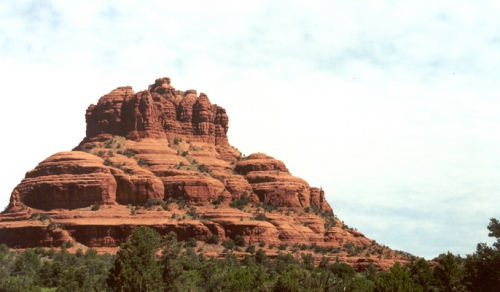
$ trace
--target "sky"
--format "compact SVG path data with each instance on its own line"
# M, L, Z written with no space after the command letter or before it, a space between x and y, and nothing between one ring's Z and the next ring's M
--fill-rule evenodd
M40 162L56 152L71 150L85 137L85 108L118 86L132 86L136 92L145 89L159 77L170 77L175 88L181 90L193 89L207 94L211 101L226 108L230 120L228 136L231 144L247 155L260 151L283 161L293 174L308 181L311 186L322 187L336 215L349 226L392 248L430 259L448 251L464 256L474 252L478 242L491 242L486 227L491 217L500 218L499 198L500 192L500 68L500 2L496 1L307 1L31 1L0 1L0 86L2 94L0 188L0 206L6 206L13 188Z

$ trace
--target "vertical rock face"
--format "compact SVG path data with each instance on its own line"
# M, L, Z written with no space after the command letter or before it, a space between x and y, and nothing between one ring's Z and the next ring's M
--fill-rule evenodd
M99 137L107 137L114 135L125 136L130 139L135 140L150 138L173 137L177 135L182 135L196 141L201 141L218 145L229 145L227 140L228 122L228 117L223 107L212 105L207 95L203 93L198 96L196 90L178 91L170 85L170 78L158 78L154 84L150 85L147 90L134 93L130 87L119 87L101 98L97 104L89 106L86 116L87 126L87 134L84 141L99 140Z
M119 87L108 94L101 97L96 105L90 105L87 110L86 115L87 128L86 133L87 137L94 137L103 134L113 134L123 136L125 132L122 126L122 109L123 101L135 94L131 87L127 86L128 87Z

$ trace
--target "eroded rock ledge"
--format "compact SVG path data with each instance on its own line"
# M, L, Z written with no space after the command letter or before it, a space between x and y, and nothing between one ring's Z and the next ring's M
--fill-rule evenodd
M31 170L13 191L8 208L0 217L0 243L23 247L46 246L59 246L64 242L70 241L92 247L117 247L128 238L133 227L140 225L151 226L162 235L174 230L182 241L192 237L203 242L216 235L220 241L242 236L247 244L312 244L337 250L337 254L356 262L353 257L361 258L362 267L374 261L361 257L371 253L365 251L369 246L388 251L360 233L347 227L335 217L322 189L310 186L306 181L290 174L284 162L262 153L255 153L243 158L240 151L230 145L227 138L229 120L224 108L212 104L206 94L197 95L195 90L178 91L172 87L169 78L159 78L146 90L135 93L131 87L120 87L101 97L96 105L90 105L86 111L87 135L73 151L61 152L50 156ZM360 251L350 256L345 246L358 246Z

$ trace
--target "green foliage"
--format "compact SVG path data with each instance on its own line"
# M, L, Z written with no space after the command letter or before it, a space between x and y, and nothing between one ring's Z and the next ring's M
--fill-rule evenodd
M464 276L464 268L457 259L452 253L448 252L447 254L443 254L439 255L437 259L438 265L434 269L434 277L436 281L436 285L440 291L463 291L464 287L461 282Z
M257 205L266 211L266 212L270 213L274 210L278 208L276 207L278 206L270 204L263 202L262 202Z
M197 211L195 207L191 207L186 213L187 215L192 217L194 219L198 219L202 217L197 213Z
M182 261L179 257L182 247L182 243L177 242L177 236L174 232L170 232L165 239L162 254L161 261L160 259L161 267L161 273L163 281L167 289L165 290L173 290L172 287L175 287L179 278L180 278L183 272L183 268Z
M197 243L196 239L191 237L191 238L188 239L185 244L186 247L197 247Z
M252 254L255 253L255 245L250 245L244 250L247 252Z
M268 219L264 213L260 213L256 215L254 219L260 221L268 221Z
M144 167L150 166L149 165L149 164L145 159L141 158L137 161L137 162L139 166Z
M229 239L226 239L228 240L224 240L222 243L222 247L223 246L228 249L230 249L234 248L235 244L233 240Z
M243 210L245 207L250 201L250 200L246 191L242 194L240 199L233 200L229 205L231 207L236 208L240 210Z
M214 234L212 234L206 241L206 243L211 244L217 244L219 243L219 239L218 235Z
M216 205L216 206L221 204L224 198L223 196L218 196L217 199L213 200L211 203L211 204Z
M135 156L135 151L133 149L129 148L126 149L126 150L122 152L122 154L130 158L130 157Z
M438 288L435 288L435 283L434 274L428 262L424 258L420 258L412 261L407 267L409 271L414 282L422 287L423 291L433 291Z
M51 220L50 215L43 213L39 215L39 219L42 223L43 222L47 220Z
M479 243L474 254L467 256L464 264L466 272L465 275L464 282L470 291L488 291L493 287L500 287L500 224L498 220L492 217L487 228L489 231L488 236L496 238L496 240L491 247L484 243Z
M159 206L163 206L164 204L165 203L161 200L153 199L148 199L148 200L145 205L145 208L149 210L155 209L154 208L154 207Z
M198 166L198 170L203 173L210 173L210 170L203 164L202 164Z
M100 205L98 204L96 204L91 207L91 211L96 211L100 209Z
M231 249L243 250L244 241L242 236L235 236L235 241L229 239L223 242L225 259L206 258L195 251L197 241L192 237L184 243L178 242L176 234L171 232L162 240L154 230L147 227L138 227L133 230L129 241L123 244L116 256L100 255L91 248L84 253L79 249L74 255L67 251L68 243L63 244L60 252L46 248L27 249L23 252L10 251L6 245L0 245L0 291L311 291L365 291L496 291L499 283L499 250L500 224L493 218L488 228L491 236L498 240L492 245L479 244L475 253L463 259L450 253L443 254L434 260L438 263L432 270L425 259L415 259L406 266L396 264L388 271L378 273L372 264L364 273L356 273L353 267L338 261L330 265L328 256L322 256L319 266L315 266L316 253L334 252L333 248L322 247L315 244L307 245L293 244L292 251L304 250L311 252L292 254L279 252L275 259L268 258L264 250L250 244L245 250L248 254L240 261ZM220 239L214 233L206 243L217 243ZM40 214L32 213L32 220L40 220ZM373 253L386 253L371 246ZM355 245L347 244L346 248L355 249ZM52 220L50 226L56 225ZM265 242L258 245L263 247Z
M246 245L244 238L240 235L236 235L234 241L236 246L243 247Z
M389 292L406 291L410 292L417 291L423 291L419 285L414 282L407 268L403 267L397 262L390 270L385 272L381 272L374 280L375 284L375 292Z
M162 286L162 275L160 266L156 257L156 252L160 245L159 235L153 229L142 226L133 229L130 240L120 246L120 250L117 254L114 266L112 267L108 281L109 286L115 291L154 291L159 290Z

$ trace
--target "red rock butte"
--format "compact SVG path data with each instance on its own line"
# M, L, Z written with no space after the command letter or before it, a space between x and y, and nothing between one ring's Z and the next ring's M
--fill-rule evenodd
M229 144L227 135L229 119L225 109L212 103L206 94L192 90L180 91L171 86L170 78L159 78L146 90L135 93L131 87L120 87L101 97L96 105L90 105L86 111L86 137L72 151L60 152L52 155L27 172L25 177L12 192L9 205L0 216L0 242L12 247L61 246L65 241L81 247L116 248L127 239L134 227L142 225L152 227L163 236L171 231L176 232L180 240L194 239L209 242L216 235L219 242L241 236L247 244L267 243L267 253L273 255L273 246L311 245L332 251L330 255L345 261L361 270L373 263L381 269L389 267L396 261L404 260L406 253L392 251L348 227L334 215L322 189L310 186L305 180L291 175L283 162L263 153L257 153L246 156ZM224 254L213 247L216 255Z

